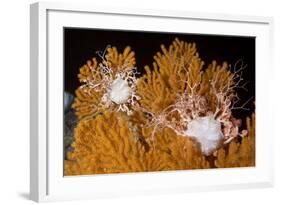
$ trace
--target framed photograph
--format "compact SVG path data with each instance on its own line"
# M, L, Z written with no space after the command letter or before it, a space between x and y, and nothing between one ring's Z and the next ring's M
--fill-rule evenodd
M272 68L272 19L268 17L239 16L181 11L164 11L114 8L98 8L94 5L51 3L36 3L31 5L30 26L31 76L31 122L30 157L31 163L30 180L30 198L35 201L65 200L149 194L259 187L268 187L273 185L273 169L272 165L273 139L271 132L270 114L266 109L269 105L270 94L268 90L270 86L269 72Z

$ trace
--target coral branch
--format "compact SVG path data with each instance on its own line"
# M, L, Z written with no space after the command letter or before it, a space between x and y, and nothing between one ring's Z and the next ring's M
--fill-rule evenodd
M168 154L168 159L167 157L166 162L172 170L196 169L210 168L209 162L206 159L201 153L199 148L196 142L191 139L176 134L173 129L168 128L164 128L156 133L153 141L149 141L153 150L158 150L164 153ZM142 133L145 138L149 140L151 135L152 129L150 128L145 128Z
M138 85L137 92L141 99L141 103L144 109L151 112L156 113L160 113L164 109L175 102L176 96L184 92L186 88L186 79L189 74L189 82L191 86L195 86L200 79L200 74L203 63L199 58L196 52L196 48L195 44L187 43L176 39L169 48L168 51L163 44L161 47L162 53L159 52L154 56L155 62L153 65L153 70L151 71L150 67L145 66L146 74L139 80Z
M166 163L168 155L155 150L151 150L146 152L144 147L137 137L133 130L131 129L127 120L121 113L111 112L106 112L102 115L100 115L93 119L80 121L79 125L75 130L75 140L72 146L73 146L74 151L68 154L68 160L65 161L65 175L95 174L102 173L118 173L127 172L150 171L170 170L169 163Z

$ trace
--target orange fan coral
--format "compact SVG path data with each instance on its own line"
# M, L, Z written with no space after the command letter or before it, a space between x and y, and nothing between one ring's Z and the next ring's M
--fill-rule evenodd
M247 117L247 125L248 135L242 138L241 142L237 141L233 141L227 146L218 150L217 154L217 158L215 162L215 165L220 168L225 167L242 167L255 166L255 114L253 113L251 117L252 118Z
M165 128L161 131L156 132L152 142L150 138L151 134L151 128L147 129L143 129L143 136L148 140L149 144L153 150L158 150L162 153L165 153L169 155L165 163L168 163L172 170L200 169L206 168L210 168L209 162L207 160L204 155L202 155L198 145L196 142L189 138L184 136L178 136L173 130L169 128Z
M102 97L104 93L103 89L99 92L93 89L89 86L80 86L76 91L76 97L72 106L76 111L76 115L81 119L88 116L93 116L97 114L103 108L99 106ZM97 80L98 82L102 81L102 77L101 73L97 72L98 68L97 60L93 57L92 61L87 61L87 64L83 65L80 69L80 74L78 74L79 81L82 83L90 82L94 80Z
M174 169L186 170L189 169L197 169L210 168L210 165L205 156L201 154L201 152L196 145L196 143L190 139L185 137L177 137L170 145L171 155L170 153L171 158L171 162L175 163L174 164Z
M130 129L128 120L123 114L114 112L105 112L104 114L98 115L95 119L83 120L81 121L75 130L75 140L72 146L75 151L68 153L68 158L65 162L65 175L95 174L96 173L115 173L126 172L149 171L157 171L170 169L168 163L166 163L168 155L156 150L151 150L146 152L144 147L138 139L138 136Z
M80 120L75 130L72 151L68 152L64 167L64 175L100 174L149 171L199 169L223 167L255 166L255 115L247 119L247 130L240 130L240 120L235 118L232 113L239 98L236 88L243 88L241 73L244 67L232 69L225 61L221 66L214 61L204 70L204 62L200 59L194 43L188 43L175 39L168 49L161 45L162 53L158 52L154 57L153 69L147 66L145 67L146 73L137 81L134 52L128 47L120 54L115 47L107 48L106 52L100 53L101 63L94 58L85 65L80 68L79 79L82 84L76 91L76 97L73 106Z
M86 64L80 68L80 73L78 76L79 80L82 84L76 91L76 97L73 106L79 119L82 119L86 117L92 117L106 109L108 109L127 112L127 114L131 114L132 107L137 104L138 97L135 93L136 87L136 79L135 75L136 73L134 52L131 51L130 47L126 47L123 52L124 53L119 54L116 48L109 47L106 51L108 52L100 55L102 62L100 63L94 58Z
M183 93L186 88L186 84L187 74L189 74L189 82L192 87L195 84L200 81L200 74L203 63L198 56L196 49L195 44L187 43L176 39L169 48L168 51L163 44L161 47L163 54L159 52L154 56L155 62L153 64L153 68L152 72L148 66L145 67L146 73L143 77L139 79L137 92L141 99L141 103L144 109L151 112L155 113L159 113L168 106L174 103L175 99L178 94ZM190 72L187 73L187 69Z
M136 61L135 60L135 54L128 45L121 54L119 53L116 47L110 47L107 49L107 53L104 59L102 55L101 57L103 58L103 64L112 69L114 73L115 72L122 71L126 69L132 69L135 65Z

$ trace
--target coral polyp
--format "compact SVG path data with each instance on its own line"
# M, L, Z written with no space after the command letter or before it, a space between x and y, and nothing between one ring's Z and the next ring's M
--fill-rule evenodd
M97 53L99 58L94 58L81 67L78 76L81 85L77 89L73 107L79 120L74 132L74 140L66 156L64 170L65 175L99 174L112 173L178 170L249 166L255 166L255 113L245 119L238 117L234 114L235 110L245 111L248 104L252 100L251 95L248 101L240 103L239 89L246 89L247 82L244 82L243 73L246 67L240 59L233 67L226 62L220 63L214 60L208 65L200 58L195 43L184 42L176 38L168 48L161 44L161 52L157 52L151 67L145 66L142 73L136 66L135 54L128 46L120 54L116 47L107 47L105 51Z

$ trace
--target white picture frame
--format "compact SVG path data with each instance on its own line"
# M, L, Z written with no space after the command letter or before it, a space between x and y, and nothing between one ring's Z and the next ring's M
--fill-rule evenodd
M195 191L218 190L260 187L268 187L273 186L273 135L270 122L270 113L264 109L269 106L270 94L264 84L271 86L268 69L273 69L272 63L273 30L273 19L269 17L247 16L206 13L200 13L184 11L165 11L116 8L98 8L93 4L88 5L82 4L40 2L31 5L30 18L30 114L31 123L30 132L30 198L36 202L46 201L79 199L147 194L169 193ZM62 30L64 26L75 27L119 29L135 30L168 31L187 32L182 25L192 25L192 33L256 36L256 106L257 119L256 166L252 168L240 168L205 170L196 170L167 172L85 176L77 177L63 177L63 168L62 154L63 144L62 140L63 98L63 63L62 43L63 39ZM266 139L261 137L266 135Z

